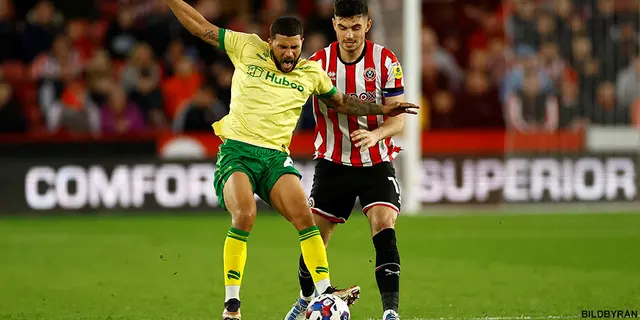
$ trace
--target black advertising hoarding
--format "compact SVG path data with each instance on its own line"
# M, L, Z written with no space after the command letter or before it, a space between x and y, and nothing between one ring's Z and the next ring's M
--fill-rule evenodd
M150 158L129 157L125 158L69 159L48 159L0 160L0 203L0 214L18 214L27 212L102 211L220 210L213 186L214 163L210 161L162 161ZM453 157L432 157L424 159L420 168L421 181L419 195L423 205L440 204L470 205L514 203L628 202L640 200L637 190L640 183L638 175L638 155L590 155L564 156ZM302 183L308 194L311 188L314 164L307 159L294 162L303 175ZM259 200L259 206L265 208L265 204Z

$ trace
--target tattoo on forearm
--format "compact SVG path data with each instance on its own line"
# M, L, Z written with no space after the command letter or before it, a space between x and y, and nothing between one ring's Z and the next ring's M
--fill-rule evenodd
M342 101L341 106L338 111L345 114L362 116L365 115L378 115L383 114L382 110L381 105L364 101L344 94Z
M212 29L207 29L209 30L206 30L203 36L204 39L217 42L219 39L219 37L218 32L217 32Z

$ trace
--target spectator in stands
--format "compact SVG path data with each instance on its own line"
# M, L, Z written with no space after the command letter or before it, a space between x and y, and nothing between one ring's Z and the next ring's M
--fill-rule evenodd
M231 102L231 88L234 70L233 65L229 62L222 62L212 66L211 70L213 77L212 82L216 83L217 90L216 94L220 101L226 106L230 106Z
M20 105L17 100L13 97L11 85L2 79L0 79L0 133L20 133L25 132L27 128L27 124Z
M139 132L145 129L144 116L136 104L128 99L126 93L122 88L115 86L110 94L106 105L101 108L101 130L103 134L121 134Z
M173 132L201 132L211 130L211 126L214 122L218 121L228 113L228 108L223 105L216 97L215 90L211 85L205 83L198 91L189 104L178 113L173 123Z
M106 34L104 46L109 52L112 58L118 60L122 60L129 56L130 53L139 39L140 35L134 24L135 20L135 13L131 7L124 6L119 9L117 18L110 24Z
M429 119L430 117L430 130L451 129L459 128L462 123L462 115L456 107L456 101L451 91L441 90L434 94L431 100L431 105Z
M163 98L156 79L147 71L143 70L139 76L135 88L130 93L130 98L135 104L139 106L148 124L155 128L163 128L168 124L163 109Z
M536 46L540 49L542 44L551 42L552 43L557 43L559 40L560 34L556 24L556 20L552 14L548 13L543 13L539 15L538 14L536 26L538 35Z
M12 5L10 0L0 0L0 39L2 39L2 45L0 45L0 63L9 60L17 59L19 56L18 36L15 21L13 20L12 9Z
M543 42L540 47L540 66L549 77L554 84L559 84L563 76L566 71L566 65L564 61L560 55L558 44L554 41L550 41L546 42Z
M524 75L523 87L509 96L506 107L507 123L510 129L525 133L530 132L552 132L557 130L559 122L559 110L557 98L543 91L541 85L540 78L535 71L526 71Z
M164 56L162 63L163 68L165 77L172 77L175 73L175 67L182 57L186 55L186 49L183 42L177 38L171 42L168 46L168 48Z
M90 98L94 102L101 107L105 103L106 99L115 83L115 73L112 62L108 53L104 50L96 52L92 59L88 63L86 69L86 77Z
M174 119L176 115L186 102L193 97L200 87L202 79L200 75L195 68L194 63L191 58L184 56L179 62L176 67L176 72L174 76L167 79L162 83L162 88L163 98L165 102L165 113L170 119Z
M562 57L571 57L572 30L570 25L572 17L573 11L573 4L572 0L556 0L555 3L555 22L558 35L558 43L560 52Z
M506 45L503 39L499 38L493 38L490 42L488 50L488 68L490 76L491 81L495 84L502 83L510 65L514 59L512 50Z
M543 94L549 94L554 90L552 81L548 74L539 66L539 62L536 56L536 51L530 46L523 45L516 48L516 54L518 58L518 64L511 68L506 76L502 86L501 98L505 101L509 96L518 91L524 86L525 74L535 74L538 78L538 83Z
M538 36L535 13L536 6L534 0L523 0L519 1L515 1L515 12L510 16L506 22L506 33L515 46L526 45L536 48L538 40Z
M624 107L628 107L640 97L640 54L636 54L630 65L619 74L617 80L617 92L616 96L619 104Z
M319 32L312 32L304 36L305 40L304 44L302 57L307 58L316 52L321 50L327 46L329 42L324 34Z
M433 61L437 67L438 71L448 78L450 84L452 89L455 90L459 89L464 77L463 72L452 55L441 47L440 47L436 33L430 28L424 27L422 31L422 52L423 56Z
M65 89L60 100L56 101L45 113L47 128L52 132L83 133L100 133L100 112L98 107L89 98L86 90L80 82L75 81L69 84Z
M39 100L41 108L46 109L60 96L65 84L79 76L83 70L83 68L79 53L71 47L70 39L62 34L55 38L51 51L40 55L34 62L32 68L32 75L38 81L39 87Z
M503 115L497 88L493 86L486 73L479 71L468 71L465 82L465 89L462 93L456 100L456 108L462 116L460 120L464 127L483 128L505 128Z
M620 39L615 42L615 47L610 56L607 56L607 71L618 74L618 73L632 63L633 56L636 56L640 49L639 34L634 20L638 17L633 18L628 18L623 21L620 26ZM608 79L612 81L615 80L615 74Z
M83 21L78 20L74 20L69 22L66 27L66 34L70 41L71 46L80 54L80 57L83 62L89 60L93 55L94 46L89 36L87 29L88 24Z
M592 125L613 126L622 126L631 124L631 110L630 106L621 106L616 100L616 89L614 84L610 82L604 82L598 87L597 92L596 105L591 113L590 122Z
M486 50L479 49L471 52L469 57L469 61L467 71L470 71L484 73L489 73L489 63L488 58L489 60L488 54Z
M35 7L29 12L27 19L27 23L22 33L21 42L23 50L23 57L26 62L30 62L42 53L50 49L55 37L61 30L62 16L56 12L54 6L50 1L44 0L37 3Z
M127 64L122 71L121 78L122 85L127 92L130 93L134 91L142 74L148 75L146 77L151 77L154 82L154 86L157 87L161 78L161 71L160 67L156 61L151 47L145 43L139 43L132 49L131 54L127 62Z
M336 41L336 34L334 30L332 21L334 14L334 0L320 0L316 1L317 7L317 11L307 21L305 25L307 30L311 33L320 33L330 42ZM315 52L314 50L309 52Z
M467 46L472 52L475 50L488 50L493 39L504 39L504 31L502 25L493 12L481 12L481 27L476 30L467 40Z
M611 54L610 51L614 44L613 35L616 30L616 25L617 15L615 11L615 0L597 0L594 9L594 14L587 24L591 42L597 44L593 53L598 57L604 57L607 53Z
M160 57L166 52L171 40L178 37L180 33L181 27L167 5L162 1L153 0L149 5L150 8L149 13L144 16L142 23L144 27L142 31L142 36L147 43L151 46L155 56Z
M585 112L579 95L577 83L569 77L565 76L561 82L559 105L559 128L571 130L582 130L586 128L588 124L588 119L585 118Z

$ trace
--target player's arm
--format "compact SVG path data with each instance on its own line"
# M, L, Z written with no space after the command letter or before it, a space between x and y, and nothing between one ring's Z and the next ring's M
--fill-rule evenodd
M370 131L363 129L356 130L351 135L351 139L355 142L355 146L365 150L376 145L381 140L392 137L402 132L404 124L404 115L399 115L399 116L387 118L379 127L374 130ZM385 103L400 103L404 101L404 94L386 98L385 99Z
M334 88L327 94L317 96L327 107L335 110L336 112L349 115L363 116L368 115L385 115L393 117L406 113L411 114L418 114L414 109L418 109L419 107L413 104L404 102L395 102L383 105L364 101L339 92Z
M219 47L219 28L206 20L197 10L182 0L164 0L173 12L182 25L192 34L213 45Z

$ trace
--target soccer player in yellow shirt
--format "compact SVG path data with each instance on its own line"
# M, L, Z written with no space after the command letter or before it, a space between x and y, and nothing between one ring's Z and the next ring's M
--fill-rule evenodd
M300 182L301 175L294 167L288 149L303 106L311 95L315 95L336 112L354 115L379 115L396 116L404 113L415 114L415 105L407 103L384 105L366 102L337 92L331 80L318 63L300 58L303 39L303 26L297 19L290 17L279 17L271 26L269 42L265 42L259 36L220 28L210 23L196 10L182 0L165 0L182 25L194 35L226 52L235 67L232 83L232 96L230 113L221 120L213 124L214 131L223 141L217 156L217 168L214 174L214 183L219 202L232 215L232 225L225 240L223 258L226 293L222 320L241 320L239 293L247 255L247 240L256 216L255 193L294 225L298 232L303 259L311 272L315 286L319 293L333 294L351 304L358 298L360 288L356 286L343 290L339 290L331 286L326 250L319 231L314 222L305 193Z

